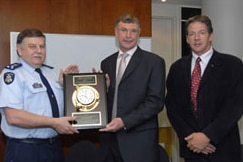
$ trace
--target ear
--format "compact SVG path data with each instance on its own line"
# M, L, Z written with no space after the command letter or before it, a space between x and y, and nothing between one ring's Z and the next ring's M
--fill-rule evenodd
M22 52L21 51L21 45L19 44L18 43L16 47L17 53L20 57L21 55Z
M138 36L139 35L140 37L141 32L141 28L139 28Z
M214 36L212 32L209 37L209 41L212 42Z
M188 37L186 35L186 40L187 44L189 44Z
M118 28L116 27L114 28L115 34L115 36L118 37Z

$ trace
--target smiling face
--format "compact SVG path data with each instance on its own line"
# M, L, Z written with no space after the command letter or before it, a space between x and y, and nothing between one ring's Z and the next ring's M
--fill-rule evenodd
M45 60L46 56L45 38L43 37L26 37L21 44L17 44L17 50L19 55L24 61L30 65L35 68L37 68L41 67Z
M140 29L138 24L136 23L129 23L119 22L115 28L115 34L118 40L119 46L121 51L125 53L126 52L136 46L137 44L140 33Z
M213 37L213 33L210 34L207 27L205 23L199 22L192 22L194 23L190 23L187 29L188 32L187 37L187 42L190 46L193 52L200 56L201 55L208 51L211 47L211 45Z

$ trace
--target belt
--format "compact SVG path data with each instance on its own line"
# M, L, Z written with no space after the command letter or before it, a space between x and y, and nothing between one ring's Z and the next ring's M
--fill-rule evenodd
M18 142L33 144L53 144L59 142L57 141L61 141L60 140L59 136L55 136L57 137L48 138L44 139L40 138L28 138L20 139L8 137L7 139L12 140Z

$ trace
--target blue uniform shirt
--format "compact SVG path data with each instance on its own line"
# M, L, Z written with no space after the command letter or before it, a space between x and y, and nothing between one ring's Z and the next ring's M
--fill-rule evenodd
M11 125L7 123L3 109L7 107L23 110L36 114L44 116L48 116L52 117L52 110L45 85L42 82L39 75L32 66L26 63L22 60L20 60L20 63L17 63L6 66L2 72L0 78L0 108L2 116L1 128L5 135L15 138L49 138L57 135L57 133L54 129L50 128L36 128L30 129L18 127ZM52 67L46 66L42 66L41 69L44 76L46 77L52 88L56 97L58 103L59 111L60 116L63 116L64 111L63 109L64 105L63 100L63 90L62 86L58 82L58 76L55 72Z

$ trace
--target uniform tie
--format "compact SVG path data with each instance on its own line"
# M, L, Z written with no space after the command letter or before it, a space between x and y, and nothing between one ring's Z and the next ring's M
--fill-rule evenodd
M53 91L45 76L42 74L41 69L38 68L34 70L39 73L41 79L44 85L46 86L49 99L51 104L53 117L59 117L59 111L57 101Z
M201 73L200 62L201 60L199 56L196 60L194 69L193 70L191 78L191 99L193 111L195 114L197 111L197 94L199 87L199 86L201 79Z
M129 55L125 53L123 54L121 54L120 58L121 56L121 58L119 63L117 75L116 80L115 92L114 97L113 103L112 118L115 118L117 115L117 104L118 90L118 86L120 82L124 72L126 68L126 57Z

